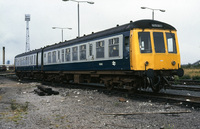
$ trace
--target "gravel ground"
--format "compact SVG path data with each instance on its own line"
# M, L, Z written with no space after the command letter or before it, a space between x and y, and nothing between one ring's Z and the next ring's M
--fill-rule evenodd
M74 129L127 129L127 128L134 129L199 129L200 125L199 121L200 117L199 109L191 107L184 106L178 103L163 102L159 100L137 97L139 96L132 96L130 97L126 94L111 92L107 92L95 89L79 88L72 88L72 86L60 87L50 87L61 93L59 95L43 96L39 96L33 92L36 87L40 83L32 82L19 82L9 78L0 77L0 129ZM182 113L173 115L171 114L153 114L156 112L187 111L188 109L192 113ZM152 114L124 115L107 115L107 113L141 113L144 112L149 112Z

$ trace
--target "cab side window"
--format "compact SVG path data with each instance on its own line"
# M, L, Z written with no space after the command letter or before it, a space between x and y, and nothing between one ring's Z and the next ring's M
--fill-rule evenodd
M172 33L166 33L167 43L168 49L168 53L177 53L177 51L175 39L175 35Z
M124 40L125 44L125 50L128 54L130 47L130 45L129 36L126 36Z

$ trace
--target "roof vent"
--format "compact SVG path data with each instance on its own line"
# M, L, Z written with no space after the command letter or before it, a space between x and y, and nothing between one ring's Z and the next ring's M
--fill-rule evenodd
M94 32L91 33L94 34Z
M118 27L119 25L120 24L115 25Z
M134 22L132 21L131 19L130 23Z

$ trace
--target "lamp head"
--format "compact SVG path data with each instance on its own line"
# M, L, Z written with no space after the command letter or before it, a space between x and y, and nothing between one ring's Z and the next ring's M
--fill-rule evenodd
M146 7L141 7L141 9L146 9Z
M160 10L161 12L165 12L165 10Z
M94 4L94 2L88 1L87 2L87 3L92 4Z

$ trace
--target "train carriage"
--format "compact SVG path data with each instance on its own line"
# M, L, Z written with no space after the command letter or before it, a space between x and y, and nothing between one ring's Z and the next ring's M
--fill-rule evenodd
M77 83L87 82L104 83L106 87L110 89L114 87L125 87L129 89L145 88L150 87L156 92L168 84L168 79L174 75L183 76L183 71L180 67L180 55L176 30L173 26L159 21L151 20L139 20L141 21L131 22L121 26L117 26L113 28L71 40L49 46L36 50L18 55L15 58L15 67L17 76L24 77L37 78L52 81L73 81Z

